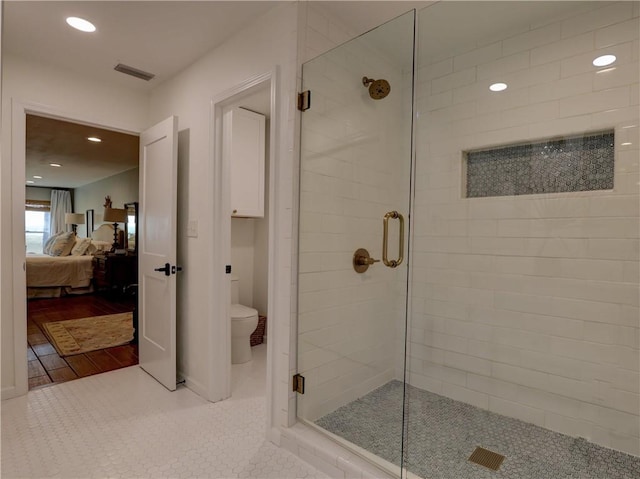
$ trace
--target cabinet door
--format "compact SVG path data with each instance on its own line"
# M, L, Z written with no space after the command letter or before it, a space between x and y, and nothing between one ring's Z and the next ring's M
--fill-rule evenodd
M265 116L240 108L235 108L228 112L226 126L229 134L225 135L228 140L230 167L230 187L232 215L242 217L264 217L265 176Z

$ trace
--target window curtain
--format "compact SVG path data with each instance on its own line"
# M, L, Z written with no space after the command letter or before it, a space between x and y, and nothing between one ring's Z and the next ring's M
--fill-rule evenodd
M65 225L65 213L72 213L72 205L70 192L65 190L52 190L51 193L50 218L50 229L49 231L51 236L65 231L71 231L71 225Z

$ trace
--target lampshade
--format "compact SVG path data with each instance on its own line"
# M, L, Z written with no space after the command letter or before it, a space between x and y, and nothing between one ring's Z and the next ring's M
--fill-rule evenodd
M85 218L84 214L80 213L65 213L65 224L74 224L76 225L81 224L85 224Z
M104 209L103 221L110 223L124 223L127 218L127 210L123 209L109 208Z

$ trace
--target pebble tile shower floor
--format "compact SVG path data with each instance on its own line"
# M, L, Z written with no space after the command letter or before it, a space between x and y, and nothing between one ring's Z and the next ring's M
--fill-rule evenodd
M592 444L583 439L572 438L522 421L504 416L407 385L409 406L406 419L408 429L405 450L405 467L414 474L431 479L485 479L493 478L526 479L640 479L640 458ZM403 383L398 381L391 382L317 420L319 426L397 465L401 463L401 436ZM499 470L495 472L467 460L477 445L506 456Z
M228 478L325 478L325 475L287 451L265 441L265 395L253 397L246 393L218 403L210 403L183 387L171 393L136 366L35 390L22 397L2 402L2 445L1 478L8 478Z

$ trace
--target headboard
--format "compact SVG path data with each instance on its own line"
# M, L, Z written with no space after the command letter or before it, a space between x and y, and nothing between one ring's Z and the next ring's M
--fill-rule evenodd
M97 241L103 241L113 243L114 231L113 224L104 223L92 232L91 238ZM124 242L124 231L120 228L118 228L118 242L123 248Z

